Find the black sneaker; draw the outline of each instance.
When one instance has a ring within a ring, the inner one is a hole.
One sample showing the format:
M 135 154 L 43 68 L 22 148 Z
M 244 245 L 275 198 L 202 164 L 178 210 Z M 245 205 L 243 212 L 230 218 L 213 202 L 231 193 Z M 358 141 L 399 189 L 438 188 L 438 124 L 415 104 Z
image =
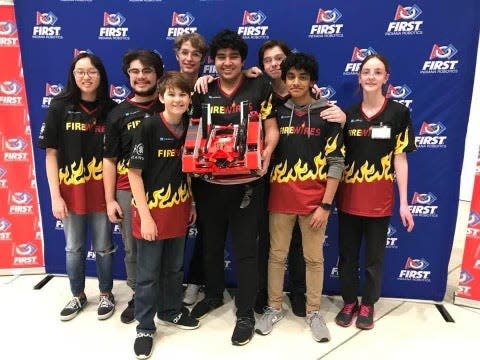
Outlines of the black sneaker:
M 97 312 L 97 317 L 99 320 L 103 320 L 107 319 L 113 315 L 115 308 L 115 301 L 114 297 L 112 293 L 107 294 L 109 295 L 102 295 L 101 294 Z
M 262 291 L 257 292 L 256 301 L 254 306 L 254 310 L 256 314 L 262 315 L 267 307 L 268 307 L 268 298 L 267 291 L 266 291 L 260 290 Z
M 196 319 L 200 320 L 207 316 L 209 312 L 223 305 L 223 299 L 210 298 L 205 298 L 194 306 L 191 312 L 191 316 Z
M 373 328 L 374 326 L 373 316 L 374 314 L 374 309 L 373 305 L 366 305 L 362 304 L 360 307 L 356 322 L 356 327 L 363 330 L 368 330 Z
M 128 305 L 125 309 L 121 314 L 120 318 L 122 323 L 128 324 L 134 321 L 135 320 L 134 315 L 135 305 L 135 300 L 134 295 L 133 295 L 131 300 L 128 303 Z
M 85 297 L 73 297 L 66 305 L 62 310 L 60 315 L 60 319 L 63 321 L 67 321 L 73 319 L 83 308 L 87 302 L 87 298 Z
M 305 317 L 306 315 L 306 297 L 304 293 L 289 293 L 289 297 L 291 305 L 292 311 L 296 316 L 301 317 Z
M 193 330 L 198 328 L 200 325 L 198 320 L 192 317 L 187 313 L 186 313 L 182 311 L 170 319 L 160 319 L 159 317 L 159 322 L 164 325 L 172 325 L 177 327 L 181 329 L 189 330 Z
M 141 332 L 137 332 L 136 338 L 134 344 L 134 350 L 135 354 L 138 359 L 146 359 L 150 357 L 151 355 L 153 344 L 153 340 L 154 334 L 152 333 Z
M 347 327 L 351 325 L 353 321 L 354 315 L 358 312 L 359 308 L 358 301 L 351 303 L 345 303 L 342 309 L 337 315 L 335 319 L 336 324 L 341 326 L 343 327 Z
M 255 319 L 251 317 L 241 317 L 237 319 L 236 324 L 231 339 L 233 345 L 241 346 L 246 344 L 250 342 L 254 334 L 255 323 Z

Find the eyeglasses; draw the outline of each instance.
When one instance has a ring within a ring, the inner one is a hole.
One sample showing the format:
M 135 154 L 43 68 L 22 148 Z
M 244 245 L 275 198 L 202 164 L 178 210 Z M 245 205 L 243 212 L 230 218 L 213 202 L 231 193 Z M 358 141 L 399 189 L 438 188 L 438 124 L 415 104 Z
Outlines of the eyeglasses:
M 367 77 L 371 76 L 376 77 L 381 77 L 385 75 L 387 73 L 384 71 L 380 70 L 376 70 L 370 71 L 369 69 L 365 69 L 360 72 L 361 76 Z
M 87 71 L 83 70 L 78 70 L 78 69 L 73 71 L 73 75 L 78 78 L 82 78 L 86 75 L 91 78 L 96 78 L 99 74 L 100 73 L 96 70 L 89 70 Z
M 263 59 L 263 63 L 265 64 L 269 64 L 273 62 L 274 60 L 278 63 L 281 63 L 286 57 L 285 55 L 279 54 L 272 57 L 267 57 Z
M 178 53 L 179 56 L 183 58 L 185 58 L 189 56 L 189 55 L 194 59 L 199 60 L 203 57 L 202 56 L 201 52 L 197 51 L 179 50 Z
M 144 75 L 150 75 L 154 73 L 155 71 L 153 68 L 149 67 L 141 69 L 135 68 L 131 68 L 127 70 L 127 72 L 129 75 L 133 75 L 137 76 L 141 73 Z

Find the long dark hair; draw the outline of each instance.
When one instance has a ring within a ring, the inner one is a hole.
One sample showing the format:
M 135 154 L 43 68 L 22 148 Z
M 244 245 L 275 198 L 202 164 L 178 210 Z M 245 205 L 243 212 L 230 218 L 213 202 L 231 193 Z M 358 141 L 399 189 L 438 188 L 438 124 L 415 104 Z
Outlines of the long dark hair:
M 110 103 L 107 74 L 104 66 L 100 58 L 92 53 L 84 52 L 77 55 L 73 60 L 69 68 L 67 84 L 65 88 L 56 97 L 56 99 L 63 100 L 78 106 L 81 99 L 81 91 L 76 82 L 73 72 L 78 61 L 84 58 L 89 58 L 92 64 L 99 72 L 100 80 L 96 94 L 96 98 L 100 110 L 100 114 L 105 115 L 110 109 L 109 103 Z

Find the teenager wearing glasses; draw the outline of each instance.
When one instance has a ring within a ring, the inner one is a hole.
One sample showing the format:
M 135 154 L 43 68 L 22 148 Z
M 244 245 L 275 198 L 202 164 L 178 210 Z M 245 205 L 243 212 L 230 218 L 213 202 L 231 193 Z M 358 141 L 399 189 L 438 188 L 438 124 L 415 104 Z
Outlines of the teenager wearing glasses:
M 105 140 L 104 163 L 104 185 L 108 216 L 111 222 L 120 225 L 125 252 L 124 260 L 127 276 L 127 284 L 133 292 L 132 298 L 121 315 L 121 321 L 125 323 L 131 323 L 134 319 L 135 291 L 136 287 L 137 243 L 132 234 L 131 227 L 131 208 L 132 194 L 128 178 L 128 162 L 134 133 L 144 119 L 162 111 L 164 106 L 158 99 L 156 89 L 157 81 L 163 74 L 163 61 L 156 52 L 144 49 L 128 51 L 123 58 L 122 70 L 129 80 L 133 95 L 115 107 L 108 116 Z
M 64 90 L 52 100 L 39 136 L 39 147 L 46 149 L 46 172 L 51 196 L 52 212 L 55 218 L 63 221 L 66 241 L 66 268 L 73 297 L 61 311 L 60 319 L 64 321 L 73 319 L 87 304 L 87 298 L 85 292 L 85 254 L 87 226 L 92 236 L 92 243 L 96 256 L 96 266 L 99 282 L 100 298 L 97 314 L 99 320 L 108 319 L 114 313 L 115 301 L 112 292 L 113 283 L 112 274 L 112 260 L 115 249 L 111 237 L 111 226 L 107 216 L 102 177 L 103 159 L 103 140 L 107 114 L 115 104 L 109 97 L 107 75 L 103 64 L 97 56 L 89 53 L 82 53 L 74 58 L 70 67 L 67 85 Z

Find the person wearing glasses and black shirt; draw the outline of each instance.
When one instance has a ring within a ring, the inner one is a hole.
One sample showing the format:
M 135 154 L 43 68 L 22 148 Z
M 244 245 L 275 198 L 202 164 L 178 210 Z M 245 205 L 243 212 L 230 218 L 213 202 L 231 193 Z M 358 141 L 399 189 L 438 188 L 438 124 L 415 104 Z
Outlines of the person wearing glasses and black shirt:
M 146 118 L 163 111 L 163 104 L 159 101 L 156 89 L 157 81 L 163 74 L 163 63 L 161 57 L 155 51 L 142 49 L 127 52 L 123 58 L 122 70 L 129 80 L 130 86 L 133 91 L 133 96 L 126 99 L 115 107 L 108 115 L 104 151 L 104 186 L 108 217 L 112 223 L 120 224 L 125 252 L 124 260 L 127 276 L 127 285 L 133 290 L 133 295 L 126 308 L 121 315 L 121 322 L 130 324 L 134 319 L 134 300 L 136 284 L 136 271 L 137 243 L 132 234 L 131 227 L 131 208 L 132 194 L 128 178 L 128 162 L 134 133 L 142 121 Z
M 99 281 L 100 299 L 98 309 L 98 320 L 108 319 L 114 313 L 115 301 L 112 292 L 113 283 L 112 270 L 113 254 L 115 250 L 111 236 L 111 227 L 107 214 L 102 180 L 103 156 L 103 140 L 107 114 L 115 104 L 108 96 L 108 80 L 104 65 L 96 55 L 84 52 L 75 57 L 71 63 L 67 84 L 64 90 L 52 100 L 39 136 L 39 147 L 46 150 L 46 172 L 51 196 L 52 212 L 55 218 L 63 221 L 66 243 L 66 268 L 73 297 L 60 313 L 60 320 L 65 321 L 73 319 L 87 303 L 85 291 L 85 252 L 87 228 L 89 226 L 93 248 L 96 254 L 96 268 Z

